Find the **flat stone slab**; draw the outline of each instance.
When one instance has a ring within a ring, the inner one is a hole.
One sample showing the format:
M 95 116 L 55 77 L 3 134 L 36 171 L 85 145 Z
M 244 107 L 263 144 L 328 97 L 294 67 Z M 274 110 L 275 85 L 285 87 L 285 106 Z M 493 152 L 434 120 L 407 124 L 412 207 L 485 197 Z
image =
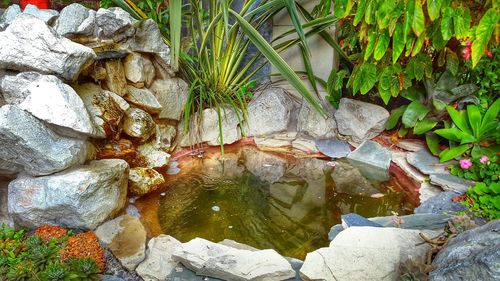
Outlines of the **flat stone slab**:
M 435 196 L 430 198 L 424 202 L 420 204 L 420 206 L 415 209 L 413 213 L 418 214 L 430 213 L 439 214 L 444 214 L 442 213 L 453 214 L 459 212 L 466 211 L 467 207 L 462 204 L 458 202 L 453 202 L 452 199 L 460 194 L 453 191 L 446 191 L 439 194 Z
M 443 188 L 444 190 L 457 192 L 461 194 L 466 192 L 467 191 L 469 187 L 474 185 L 474 182 L 449 174 L 433 174 L 431 175 L 430 176 L 430 180 L 431 184 L 434 184 Z
M 389 179 L 389 170 L 391 159 L 391 155 L 387 148 L 374 141 L 366 140 L 354 151 L 350 153 L 347 157 L 348 161 L 353 165 L 356 166 L 365 177 L 376 180 L 384 181 Z
M 427 175 L 434 174 L 442 173 L 446 173 L 446 167 L 451 164 L 447 163 L 440 163 L 439 158 L 433 155 L 426 149 L 422 149 L 418 151 L 412 152 L 407 154 L 407 159 L 408 163 L 415 167 L 421 172 Z
M 225 280 L 283 280 L 293 278 L 296 274 L 289 262 L 274 250 L 262 250 L 256 251 L 242 250 L 215 243 L 200 238 L 196 238 L 188 242 L 183 244 L 182 247 L 173 253 L 174 259 L 182 262 L 185 266 L 194 271 L 199 275 L 203 275 L 218 278 Z
M 315 143 L 318 150 L 323 154 L 332 158 L 342 158 L 347 156 L 351 151 L 349 144 L 346 142 L 341 140 L 329 139 L 322 139 L 320 140 L 316 140 Z

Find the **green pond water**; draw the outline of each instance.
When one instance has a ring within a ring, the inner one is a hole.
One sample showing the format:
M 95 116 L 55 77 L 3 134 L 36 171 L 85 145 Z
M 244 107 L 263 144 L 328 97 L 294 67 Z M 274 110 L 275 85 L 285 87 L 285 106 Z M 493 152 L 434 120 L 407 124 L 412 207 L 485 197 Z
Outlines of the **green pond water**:
M 168 182 L 160 196 L 158 216 L 162 232 L 173 236 L 183 242 L 200 237 L 216 242 L 226 239 L 230 239 L 262 249 L 271 248 L 286 256 L 300 258 L 304 258 L 306 253 L 328 245 L 328 232 L 333 225 L 339 223 L 341 214 L 355 213 L 368 217 L 390 215 L 392 211 L 402 214 L 411 213 L 412 207 L 402 201 L 402 194 L 393 191 L 389 184 L 370 181 L 361 176 L 359 170 L 345 162 L 337 162 L 334 169 L 327 161 L 310 158 L 299 159 L 282 155 L 263 152 L 251 147 L 246 147 L 233 152 L 226 153 L 223 158 L 218 154 L 188 161 L 180 164 L 181 174 L 168 177 Z M 373 193 L 377 197 L 381 194 L 385 195 L 381 198 L 372 198 Z

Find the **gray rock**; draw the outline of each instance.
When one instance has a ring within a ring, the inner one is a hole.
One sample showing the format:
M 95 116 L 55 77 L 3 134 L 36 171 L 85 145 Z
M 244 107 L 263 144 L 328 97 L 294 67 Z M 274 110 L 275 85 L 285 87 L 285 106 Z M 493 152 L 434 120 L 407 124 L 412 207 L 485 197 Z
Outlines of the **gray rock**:
M 0 75 L 0 92 L 2 92 L 6 103 L 11 104 L 17 105 L 23 102 L 26 97 L 29 93 L 25 91 L 26 87 L 33 82 L 41 78 L 43 75 L 36 72 L 26 72 L 18 73 L 12 72 L 8 72 L 3 75 L 4 76 Z
M 340 281 L 345 280 L 396 280 L 399 276 L 399 264 L 409 259 L 421 258 L 425 256 L 430 247 L 429 245 L 421 243 L 421 239 L 419 235 L 421 231 L 395 228 L 365 227 L 351 227 L 339 233 L 330 244 L 330 248 L 323 248 L 307 254 L 304 264 L 300 270 L 301 277 L 305 280 L 336 280 Z M 427 232 L 426 234 L 433 236 Z
M 28 85 L 24 90 L 22 95 L 26 97 L 19 107 L 24 110 L 30 113 L 37 118 L 43 121 L 56 132 L 64 136 L 85 138 L 87 136 L 94 136 L 94 126 L 83 102 L 76 92 L 69 86 L 65 84 L 55 76 L 46 76 L 44 75 Z
M 179 263 L 172 258 L 172 254 L 178 249 L 182 247 L 182 243 L 170 236 L 166 235 L 161 235 L 150 240 L 148 244 L 147 254 L 147 258 L 137 267 L 136 272 L 146 281 L 162 281 L 167 279 L 167 278 L 175 268 L 179 266 Z M 176 278 L 171 280 L 177 280 Z
M 146 230 L 139 219 L 128 215 L 123 215 L 103 224 L 96 229 L 95 233 L 99 239 L 107 245 L 115 257 L 119 259 L 122 265 L 129 270 L 133 270 L 145 259 L 146 239 Z
M 383 227 L 381 225 L 373 222 L 361 216 L 354 213 L 349 213 L 351 214 L 341 215 L 341 217 L 342 225 L 347 228 L 347 227 L 360 226 Z
M 123 131 L 128 135 L 132 137 L 138 138 L 144 141 L 148 140 L 155 132 L 155 124 L 153 119 L 150 114 L 138 108 L 130 108 L 126 112 L 123 124 Z
M 145 88 L 141 89 L 131 86 L 127 86 L 128 92 L 124 97 L 124 99 L 142 109 L 151 113 L 158 113 L 162 111 L 162 106 L 151 91 Z
M 35 17 L 30 15 L 22 14 L 17 17 L 7 28 L 4 32 L 0 33 L 0 42 L 2 42 L 2 48 L 0 48 L 0 68 L 21 71 L 28 71 L 33 70 L 45 74 L 52 74 L 61 77 L 66 80 L 76 80 L 82 69 L 90 65 L 96 57 L 96 55 L 93 50 L 82 45 L 73 42 L 59 35 L 42 21 Z
M 173 79 L 161 80 L 155 80 L 151 86 L 150 90 L 154 93 L 157 99 L 162 106 L 162 110 L 159 114 L 158 118 L 163 118 L 175 120 L 179 121 L 185 105 L 187 101 L 188 93 L 188 86 L 186 82 L 179 78 L 171 78 Z
M 341 158 L 345 157 L 351 152 L 349 144 L 346 142 L 341 140 L 329 139 L 320 139 L 315 142 L 316 146 L 321 153 L 327 156 L 335 159 L 336 158 Z
M 10 182 L 1 181 L 0 179 L 0 227 L 4 224 L 5 224 L 10 227 L 11 227 L 13 226 L 13 222 L 12 222 L 8 213 L 8 202 L 8 183 Z
M 47 9 L 40 9 L 36 6 L 31 4 L 28 4 L 23 11 L 23 14 L 27 14 L 32 15 L 38 18 L 44 22 L 45 24 L 49 25 L 59 16 L 59 12 L 55 10 Z
M 156 124 L 156 134 L 155 132 L 156 140 L 156 145 L 161 148 L 163 149 L 167 149 L 171 147 L 171 146 L 174 141 L 177 134 L 177 130 L 175 126 L 166 124 Z
M 442 193 L 444 191 L 439 187 L 434 185 L 429 183 L 430 182 L 423 182 L 420 184 L 419 193 L 419 198 L 420 204 L 421 204 L 426 201 L 433 197 L 434 197 Z
M 430 281 L 463 280 L 482 280 L 487 281 L 500 280 L 500 220 L 494 220 L 482 226 L 465 232 L 460 234 L 448 243 L 437 255 L 432 264 L 434 269 L 429 275 Z
M 346 139 L 359 143 L 366 139 L 370 139 L 380 134 L 385 128 L 386 121 L 389 117 L 389 112 L 382 107 L 372 104 L 346 98 L 340 99 L 339 109 L 334 113 L 339 133 L 347 137 Z
M 23 171 L 23 166 L 19 165 L 15 163 L 0 159 L 0 180 L 2 177 L 11 178 L 15 178 L 15 177 L 19 172 Z
M 137 26 L 133 35 L 123 46 L 133 51 L 156 54 L 161 58 L 158 62 L 160 62 L 164 67 L 169 67 L 170 63 L 170 51 L 169 47 L 165 44 L 162 38 L 160 30 L 157 24 L 151 19 L 146 19 L 148 20 L 141 21 L 138 26 Z
M 19 5 L 15 4 L 14 4 L 10 6 L 1 14 L 0 19 L 0 31 L 2 31 L 22 12 Z
M 360 195 L 369 196 L 373 194 L 381 192 L 373 186 L 361 173 L 357 168 L 350 165 L 344 162 L 337 162 L 333 171 L 331 175 L 335 184 L 335 191 L 339 193 L 344 193 L 354 195 Z
M 159 188 L 161 184 L 165 183 L 164 177 L 160 173 L 155 170 L 151 168 L 140 167 L 130 168 L 129 179 L 129 192 L 133 195 L 137 196 L 141 196 L 149 193 Z
M 426 213 L 443 214 L 441 213 L 453 214 L 458 212 L 462 212 L 468 209 L 462 204 L 458 202 L 453 202 L 451 199 L 461 194 L 451 191 L 442 192 L 436 196 L 430 198 L 424 202 L 419 205 L 413 212 L 417 214 L 422 213 Z
M 94 34 L 96 29 L 95 18 L 96 12 L 87 8 L 82 5 L 78 3 L 72 3 L 62 9 L 54 27 L 55 31 L 62 36 L 66 37 L 70 37 L 74 35 L 79 35 L 90 36 Z
M 98 10 L 95 17 L 95 21 L 98 29 L 98 38 L 104 38 L 113 39 L 117 42 L 122 40 L 128 36 L 127 32 L 130 27 L 138 21 L 131 17 L 129 13 L 118 7 L 111 7 L 113 8 L 106 9 L 102 8 Z
M 357 167 L 365 177 L 381 181 L 389 180 L 389 169 L 391 161 L 391 155 L 387 148 L 374 141 L 366 140 L 354 151 L 347 156 L 348 162 Z
M 450 164 L 444 163 L 440 163 L 439 158 L 433 155 L 426 149 L 423 149 L 418 151 L 409 153 L 407 155 L 407 162 L 413 166 L 426 175 L 442 173 L 446 173 L 446 167 Z
M 297 132 L 304 133 L 314 138 L 324 139 L 333 138 L 336 136 L 336 128 L 337 126 L 334 118 L 333 117 L 333 110 L 327 112 L 327 116 L 326 118 L 322 116 L 307 102 L 303 101 L 299 112 L 298 119 Z
M 263 250 L 257 251 L 241 250 L 215 243 L 200 238 L 196 238 L 188 242 L 181 245 L 183 246 L 173 253 L 174 259 L 179 261 L 199 275 L 203 275 L 228 280 L 282 280 L 294 277 L 295 272 L 288 261 L 273 250 Z
M 155 77 L 155 69 L 153 63 L 149 59 L 142 55 L 137 53 L 132 53 L 127 56 L 123 61 L 125 73 L 126 78 L 130 81 L 134 83 L 138 83 L 143 82 L 148 88 L 153 81 Z
M 303 151 L 309 154 L 315 153 L 319 152 L 315 144 L 315 141 L 309 137 L 300 137 L 292 141 L 292 147 L 299 150 Z
M 461 194 L 466 192 L 469 188 L 469 187 L 474 185 L 474 182 L 449 174 L 431 174 L 429 178 L 431 183 L 436 185 L 447 191 L 452 191 L 457 192 Z
M 34 228 L 43 224 L 50 224 L 68 228 L 87 229 L 94 229 L 107 219 L 115 215 L 124 207 L 126 202 L 128 171 L 128 165 L 125 161 L 117 159 L 93 161 L 88 165 L 76 167 L 53 175 L 40 177 L 20 176 L 9 184 L 9 211 L 16 225 Z
M 126 281 L 143 281 L 143 279 L 134 271 L 130 271 L 123 267 L 119 260 L 115 257 L 107 247 L 105 244 L 101 244 L 105 252 L 106 268 L 105 272 L 108 274 L 114 275 L 112 277 L 116 278 L 120 278 Z
M 33 175 L 45 175 L 57 172 L 65 169 L 71 166 L 83 163 L 87 158 L 88 147 L 85 141 L 61 137 L 54 133 L 36 118 L 15 106 L 10 105 L 6 105 L 0 108 L 0 141 L 2 145 L 0 152 L 0 159 L 23 166 L 25 171 Z
M 271 88 L 263 91 L 256 96 L 256 98 L 251 101 L 248 106 L 248 129 L 246 129 L 247 136 L 263 136 L 278 133 L 287 130 L 289 125 L 291 113 L 294 106 L 292 100 L 284 90 L 279 88 Z
M 244 148 L 242 154 L 243 152 L 244 163 L 245 167 L 253 174 L 258 177 L 262 180 L 272 183 L 276 182 L 283 177 L 285 173 L 286 165 L 286 160 L 272 154 L 263 152 L 259 150 L 251 148 Z

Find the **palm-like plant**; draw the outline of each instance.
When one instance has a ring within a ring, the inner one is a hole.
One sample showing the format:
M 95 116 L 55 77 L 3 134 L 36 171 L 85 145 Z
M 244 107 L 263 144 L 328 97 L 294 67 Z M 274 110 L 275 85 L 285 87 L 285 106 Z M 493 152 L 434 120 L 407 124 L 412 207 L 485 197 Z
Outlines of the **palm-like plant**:
M 182 0 L 169 0 L 169 31 L 164 41 L 171 46 L 172 66 L 178 69 L 182 76 L 190 85 L 188 101 L 184 112 L 186 120 L 197 111 L 200 115 L 204 107 L 216 107 L 221 122 L 223 108 L 228 106 L 233 108 L 241 122 L 246 119 L 246 104 L 249 95 L 241 89 L 248 89 L 255 74 L 268 62 L 274 65 L 283 77 L 319 112 L 324 115 L 324 111 L 314 95 L 310 93 L 300 78 L 280 56 L 279 53 L 298 44 L 301 48 L 309 79 L 314 88 L 316 84 L 309 59 L 309 52 L 306 41 L 308 37 L 318 34 L 329 44 L 336 49 L 341 49 L 325 30 L 338 21 L 332 14 L 314 20 L 310 14 L 293 0 L 250 0 L 244 1 L 241 9 L 237 11 L 232 9 L 233 0 L 219 1 L 213 0 L 201 1 L 191 0 L 182 7 Z M 268 43 L 257 31 L 282 9 L 287 11 L 295 28 L 276 38 L 280 39 L 290 35 L 296 36 L 275 45 L 276 41 Z M 127 10 L 136 18 L 145 18 L 149 17 L 130 0 L 112 0 L 118 5 Z M 252 44 L 261 52 L 246 62 L 245 57 Z M 188 32 L 187 38 L 181 38 L 181 28 Z M 302 16 L 306 23 L 302 26 L 298 16 Z M 184 43 L 181 50 L 181 39 Z M 185 122 L 187 130 L 189 122 Z

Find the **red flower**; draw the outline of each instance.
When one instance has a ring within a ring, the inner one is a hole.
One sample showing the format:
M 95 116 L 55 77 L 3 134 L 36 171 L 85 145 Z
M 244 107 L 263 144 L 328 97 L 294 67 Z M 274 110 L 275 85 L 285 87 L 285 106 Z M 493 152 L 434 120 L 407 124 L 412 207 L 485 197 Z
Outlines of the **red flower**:
M 492 54 L 491 51 L 488 51 L 487 54 L 488 57 L 491 58 L 494 56 Z

